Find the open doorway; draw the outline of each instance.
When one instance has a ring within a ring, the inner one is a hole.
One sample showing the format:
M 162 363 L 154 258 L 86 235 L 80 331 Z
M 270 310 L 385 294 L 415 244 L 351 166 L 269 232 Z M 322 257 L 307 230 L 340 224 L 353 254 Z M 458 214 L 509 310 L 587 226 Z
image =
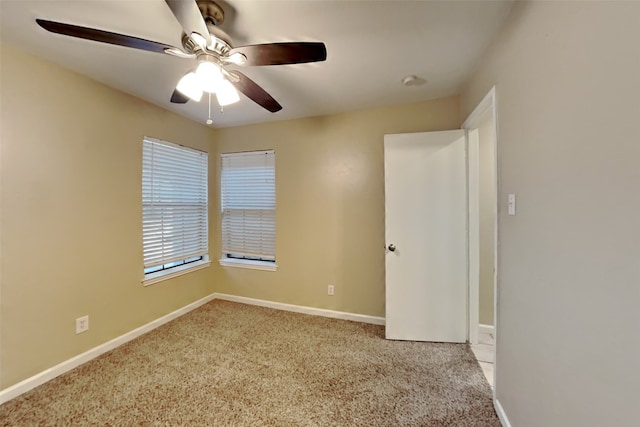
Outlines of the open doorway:
M 489 382 L 493 387 L 495 374 L 496 315 L 497 263 L 497 125 L 496 127 L 495 88 L 490 91 L 467 119 L 462 126 L 468 133 L 468 145 L 469 252 L 469 342 Z

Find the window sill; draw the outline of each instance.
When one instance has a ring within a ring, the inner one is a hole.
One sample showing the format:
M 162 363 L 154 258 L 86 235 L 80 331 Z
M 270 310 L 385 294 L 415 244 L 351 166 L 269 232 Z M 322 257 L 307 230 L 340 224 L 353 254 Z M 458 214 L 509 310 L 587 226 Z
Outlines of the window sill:
M 153 273 L 147 274 L 142 281 L 143 286 L 147 286 L 182 275 L 208 267 L 212 264 L 208 259 L 199 261 L 175 267 L 169 270 L 161 271 Z
M 219 259 L 220 266 L 233 267 L 243 268 L 250 269 L 254 269 L 268 271 L 277 271 L 277 265 L 272 262 L 259 261 L 227 258 Z

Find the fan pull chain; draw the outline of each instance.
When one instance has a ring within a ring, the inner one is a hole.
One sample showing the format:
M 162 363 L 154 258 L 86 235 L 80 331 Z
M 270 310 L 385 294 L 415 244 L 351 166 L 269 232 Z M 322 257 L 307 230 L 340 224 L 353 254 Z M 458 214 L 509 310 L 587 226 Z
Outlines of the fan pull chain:
M 205 122 L 209 125 L 211 125 L 213 122 L 211 118 L 211 94 L 209 91 L 208 96 L 208 116 L 208 120 Z

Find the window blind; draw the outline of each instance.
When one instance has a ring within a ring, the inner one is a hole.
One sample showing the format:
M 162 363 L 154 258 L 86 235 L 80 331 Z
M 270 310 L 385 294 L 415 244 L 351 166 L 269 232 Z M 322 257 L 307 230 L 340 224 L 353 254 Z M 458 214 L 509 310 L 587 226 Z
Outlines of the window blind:
M 267 261 L 275 261 L 275 228 L 276 224 L 275 215 L 276 204 L 275 181 L 275 151 L 267 151 L 221 154 L 221 197 L 222 219 L 222 245 L 223 257 L 230 258 L 240 258 Z
M 143 204 L 143 248 L 145 269 L 195 257 L 204 256 L 208 253 L 208 157 L 207 153 L 191 149 L 167 142 L 144 138 L 143 144 L 142 200 Z

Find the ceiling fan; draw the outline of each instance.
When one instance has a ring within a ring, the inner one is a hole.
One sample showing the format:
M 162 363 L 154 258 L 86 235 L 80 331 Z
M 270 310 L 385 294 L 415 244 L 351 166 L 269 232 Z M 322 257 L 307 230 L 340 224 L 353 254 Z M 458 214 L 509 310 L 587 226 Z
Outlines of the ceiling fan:
M 97 29 L 40 19 L 36 19 L 37 24 L 46 30 L 53 33 L 148 51 L 167 54 L 183 58 L 196 60 L 196 67 L 180 79 L 171 97 L 171 103 L 185 104 L 189 99 L 199 102 L 204 92 L 215 95 L 221 107 L 239 101 L 238 90 L 259 105 L 273 113 L 282 109 L 281 105 L 260 86 L 239 71 L 226 69 L 226 65 L 249 66 L 282 65 L 322 61 L 326 60 L 326 46 L 320 42 L 293 42 L 258 44 L 232 48 L 231 39 L 219 26 L 224 20 L 224 11 L 214 0 L 164 0 L 184 31 L 182 37 L 182 48 L 144 39 Z

